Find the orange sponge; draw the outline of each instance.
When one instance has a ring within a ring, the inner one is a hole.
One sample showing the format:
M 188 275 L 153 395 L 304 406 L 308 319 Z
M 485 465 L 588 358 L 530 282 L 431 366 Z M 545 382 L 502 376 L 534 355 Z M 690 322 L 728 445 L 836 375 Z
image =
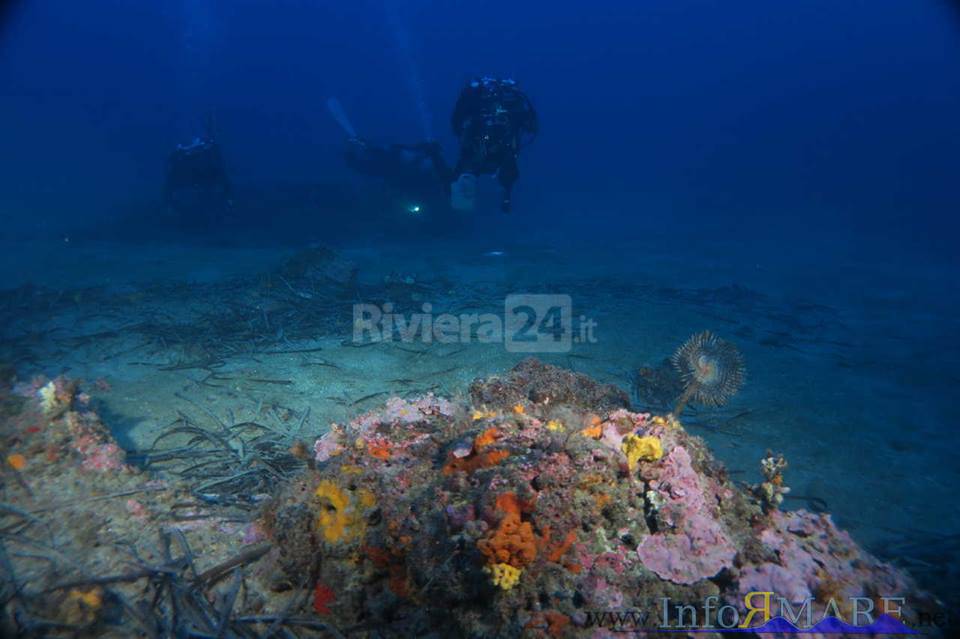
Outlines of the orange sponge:
M 487 446 L 496 442 L 502 435 L 500 431 L 496 428 L 492 427 L 485 430 L 475 438 L 473 447 L 475 454 Z
M 444 475 L 449 475 L 457 471 L 462 471 L 467 473 L 471 473 L 478 469 L 493 466 L 498 464 L 509 456 L 509 452 L 504 450 L 495 450 L 477 454 L 473 454 L 467 457 L 461 458 L 457 458 L 451 455 L 448 461 L 444 466 L 442 471 Z
M 537 541 L 530 522 L 522 522 L 520 514 L 521 507 L 519 501 L 514 493 L 505 493 L 497 497 L 496 508 L 504 513 L 497 530 L 492 531 L 483 539 L 477 541 L 477 547 L 486 558 L 489 564 L 508 564 L 516 568 L 522 568 L 533 562 L 537 554 Z

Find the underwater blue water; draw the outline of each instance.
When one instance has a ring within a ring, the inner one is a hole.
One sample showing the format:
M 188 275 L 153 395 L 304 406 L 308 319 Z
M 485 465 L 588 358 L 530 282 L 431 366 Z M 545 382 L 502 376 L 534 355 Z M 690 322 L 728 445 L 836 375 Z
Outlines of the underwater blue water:
M 215 282 L 267 271 L 309 244 L 331 245 L 355 259 L 368 283 L 396 273 L 446 281 L 451 289 L 541 290 L 572 295 L 578 310 L 599 319 L 598 342 L 583 351 L 589 360 L 556 360 L 627 388 L 631 369 L 660 362 L 693 331 L 709 328 L 740 344 L 751 375 L 739 405 L 756 411 L 739 439 L 708 428 L 703 433 L 725 463 L 750 475 L 766 446 L 793 457 L 798 489 L 826 499 L 841 523 L 874 550 L 915 530 L 954 538 L 960 531 L 956 483 L 958 346 L 960 183 L 960 5 L 944 0 L 775 3 L 674 0 L 581 2 L 431 1 L 182 0 L 158 3 L 127 0 L 8 2 L 0 12 L 0 239 L 5 290 L 29 284 L 65 292 L 99 286 L 126 294 L 152 282 Z M 458 147 L 448 120 L 459 90 L 473 76 L 514 77 L 540 112 L 541 134 L 522 154 L 512 213 L 500 213 L 492 180 L 483 181 L 479 209 L 466 215 L 429 207 L 421 214 L 343 164 L 344 133 L 328 112 L 327 100 L 336 97 L 359 135 L 381 142 L 416 143 L 435 137 L 452 163 Z M 233 210 L 215 223 L 169 218 L 160 211 L 165 162 L 175 146 L 201 134 L 211 113 L 235 193 Z M 125 374 L 76 353 L 29 363 L 27 373 L 55 374 L 63 368 L 121 377 Z M 516 359 L 497 350 L 460 363 L 451 385 L 505 369 Z M 756 303 L 710 297 L 733 283 L 766 301 Z M 121 431 L 117 436 L 134 447 L 137 435 Z

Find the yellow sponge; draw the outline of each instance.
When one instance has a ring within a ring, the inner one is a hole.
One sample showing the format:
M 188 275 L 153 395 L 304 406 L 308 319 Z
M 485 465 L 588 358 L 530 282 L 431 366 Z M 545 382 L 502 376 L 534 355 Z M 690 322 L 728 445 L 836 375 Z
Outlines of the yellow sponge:
M 511 590 L 519 581 L 522 570 L 505 563 L 497 563 L 483 569 L 492 574 L 492 583 L 504 590 Z
M 647 436 L 641 437 L 634 434 L 629 434 L 621 441 L 621 448 L 627 458 L 629 470 L 633 471 L 640 460 L 649 461 L 656 461 L 662 458 L 663 454 L 662 446 L 659 438 L 652 436 Z

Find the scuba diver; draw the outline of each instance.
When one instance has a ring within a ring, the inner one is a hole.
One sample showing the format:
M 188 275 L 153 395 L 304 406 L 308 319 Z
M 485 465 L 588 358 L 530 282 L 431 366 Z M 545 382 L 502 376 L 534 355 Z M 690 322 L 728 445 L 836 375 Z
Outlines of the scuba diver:
M 168 158 L 163 198 L 164 207 L 185 217 L 202 221 L 211 221 L 232 206 L 232 188 L 219 146 L 214 136 L 212 116 L 206 119 L 204 134 L 187 144 L 179 144 Z
M 460 155 L 453 173 L 451 188 L 451 204 L 455 209 L 469 210 L 474 207 L 477 176 L 485 174 L 496 175 L 503 190 L 501 208 L 505 213 L 510 211 L 513 186 L 519 176 L 517 157 L 524 143 L 532 142 L 538 131 L 538 118 L 531 101 L 517 86 L 513 80 L 485 77 L 472 81 L 461 90 L 452 117 L 453 131 L 460 141 Z
M 347 141 L 347 146 L 344 152 L 344 160 L 349 167 L 360 174 L 381 179 L 386 185 L 393 188 L 417 190 L 442 185 L 449 175 L 449 170 L 443 157 L 440 145 L 435 142 L 427 142 L 409 145 L 403 144 L 375 145 L 362 138 L 352 138 Z
M 443 156 L 441 146 L 435 140 L 412 144 L 375 144 L 357 134 L 337 99 L 332 97 L 326 102 L 331 115 L 347 136 L 343 157 L 348 167 L 359 174 L 378 179 L 384 187 L 390 200 L 402 202 L 402 206 L 408 213 L 419 214 L 428 203 L 433 212 L 445 208 L 446 186 L 450 180 L 451 172 Z

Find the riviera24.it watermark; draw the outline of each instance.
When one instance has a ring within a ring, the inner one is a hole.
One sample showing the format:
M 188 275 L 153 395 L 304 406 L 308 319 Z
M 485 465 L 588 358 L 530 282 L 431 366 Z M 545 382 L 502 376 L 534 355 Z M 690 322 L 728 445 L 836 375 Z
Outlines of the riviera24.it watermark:
M 374 304 L 354 304 L 353 309 L 353 339 L 354 343 L 393 341 L 453 344 L 461 343 L 502 344 L 507 351 L 518 353 L 559 353 L 571 351 L 573 344 L 596 342 L 596 322 L 584 315 L 574 316 L 572 301 L 570 295 L 554 294 L 511 294 L 504 299 L 503 313 L 458 313 L 435 312 L 432 303 L 423 303 L 418 312 L 402 313 L 392 303 Z

